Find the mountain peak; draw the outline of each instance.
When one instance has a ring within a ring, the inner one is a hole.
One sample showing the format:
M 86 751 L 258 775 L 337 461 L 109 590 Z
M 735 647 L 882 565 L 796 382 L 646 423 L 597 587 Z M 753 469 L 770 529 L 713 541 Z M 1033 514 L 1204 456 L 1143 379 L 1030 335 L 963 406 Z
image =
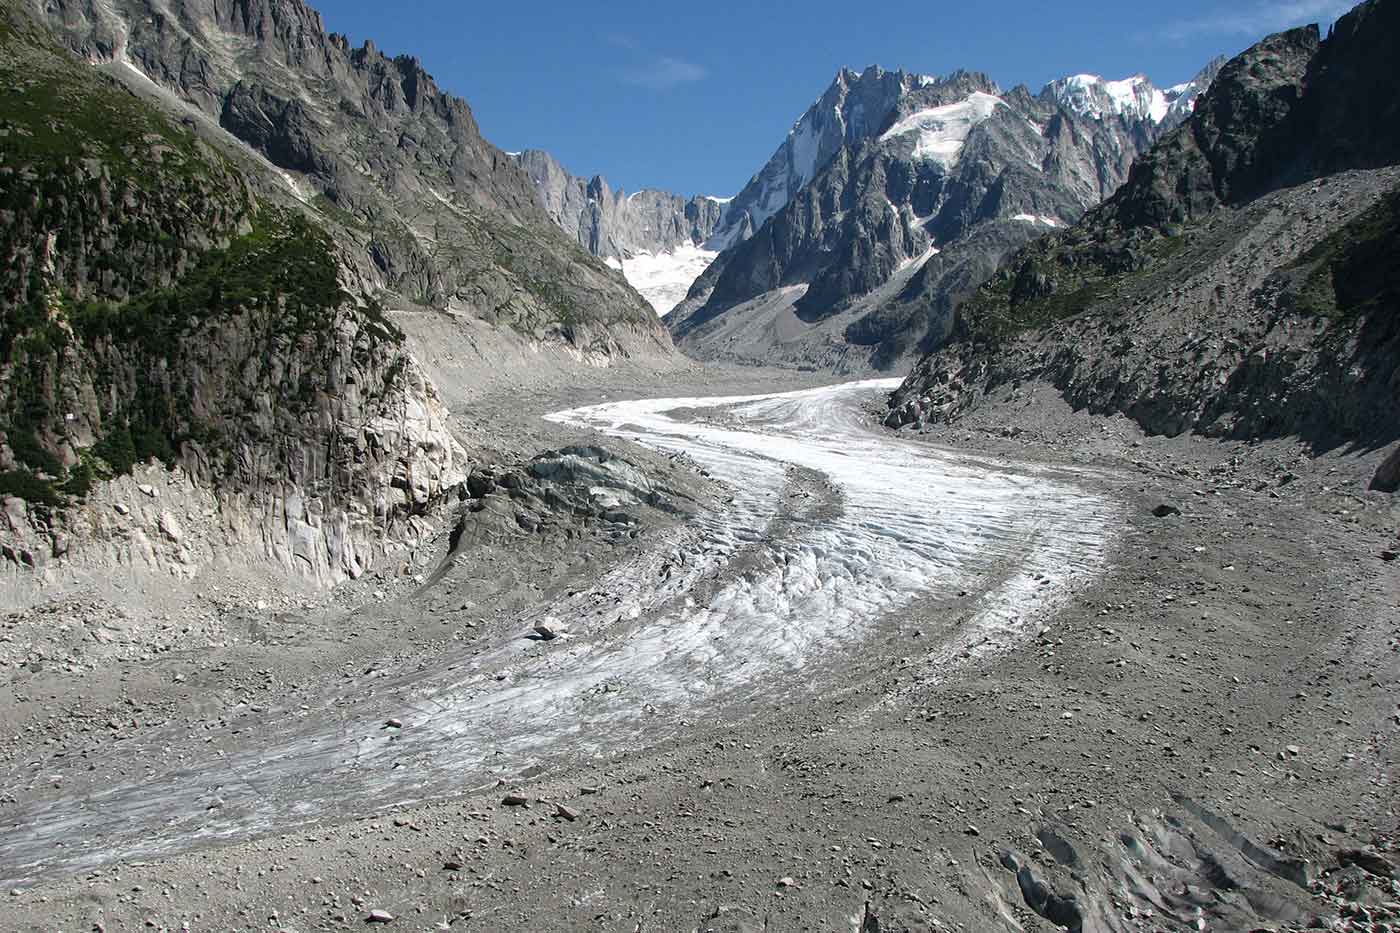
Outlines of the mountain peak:
M 1146 119 L 1158 124 L 1168 116 L 1172 102 L 1143 74 L 1139 73 L 1119 80 L 1109 80 L 1094 74 L 1077 74 L 1052 81 L 1044 91 L 1061 106 L 1072 112 L 1098 119 L 1113 115 L 1117 115 L 1132 119 Z

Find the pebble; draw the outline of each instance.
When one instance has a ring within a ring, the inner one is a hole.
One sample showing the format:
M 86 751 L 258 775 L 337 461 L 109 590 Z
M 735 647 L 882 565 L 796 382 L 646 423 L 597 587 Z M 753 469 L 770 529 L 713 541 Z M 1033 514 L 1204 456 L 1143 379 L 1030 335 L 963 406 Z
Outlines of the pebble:
M 402 721 L 396 718 L 390 718 L 385 721 L 385 728 L 402 729 Z
M 366 918 L 366 922 L 373 923 L 390 923 L 394 921 L 395 917 L 387 911 L 380 909 L 374 909 L 369 912 Z
M 528 798 L 522 794 L 516 793 L 508 793 L 502 798 L 501 802 L 504 806 L 519 807 L 528 806 L 529 802 Z
M 556 804 L 556 816 L 570 822 L 575 822 L 578 818 L 578 813 L 564 804 Z

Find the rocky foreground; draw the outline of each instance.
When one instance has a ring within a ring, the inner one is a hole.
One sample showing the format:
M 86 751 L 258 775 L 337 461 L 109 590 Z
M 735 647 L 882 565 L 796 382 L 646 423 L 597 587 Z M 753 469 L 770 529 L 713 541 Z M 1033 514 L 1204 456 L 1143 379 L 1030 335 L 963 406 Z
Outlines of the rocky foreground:
M 826 662 L 839 687 L 756 699 L 741 717 L 699 722 L 639 753 L 557 761 L 546 772 L 502 773 L 500 787 L 465 787 L 450 800 L 326 819 L 309 828 L 163 859 L 135 858 L 38 884 L 20 883 L 7 906 L 20 930 L 84 925 L 328 930 L 373 921 L 409 928 L 781 929 L 857 925 L 876 916 L 882 929 L 1337 929 L 1380 929 L 1395 912 L 1394 730 L 1400 727 L 1395 507 L 1390 495 L 1365 490 L 1380 455 L 1338 452 L 1316 459 L 1291 442 L 1260 445 L 1143 436 L 1128 420 L 1074 413 L 1043 388 L 926 438 L 1007 471 L 1057 471 L 1121 506 L 1106 570 L 1035 621 L 1031 639 L 1007 651 L 947 662 L 941 648 L 974 611 L 971 592 L 914 600 L 856 649 Z M 265 612 L 261 638 L 219 651 L 216 664 L 178 651 L 64 680 L 62 669 L 16 670 L 6 731 L 16 788 L 41 786 L 58 754 L 100 764 L 153 729 L 279 729 L 269 711 L 308 705 L 333 682 L 371 671 L 385 683 L 483 638 L 544 636 L 508 622 L 515 609 L 558 601 L 597 572 L 590 543 L 515 529 L 505 538 L 460 550 L 441 587 L 378 583 L 343 649 L 329 638 L 337 613 Z M 787 495 L 795 523 L 822 491 L 797 476 Z M 382 730 L 422 730 L 422 713 L 385 708 Z M 611 443 L 570 430 L 557 441 Z

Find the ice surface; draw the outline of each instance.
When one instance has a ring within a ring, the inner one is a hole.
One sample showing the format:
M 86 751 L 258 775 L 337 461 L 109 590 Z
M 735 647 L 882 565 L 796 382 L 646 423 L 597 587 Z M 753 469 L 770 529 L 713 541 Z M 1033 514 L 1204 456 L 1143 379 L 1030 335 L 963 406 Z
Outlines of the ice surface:
M 628 282 L 648 301 L 659 316 L 664 316 L 685 298 L 690 287 L 717 257 L 719 253 L 693 244 L 684 244 L 674 250 L 656 254 L 644 252 L 621 261 L 609 260 L 609 265 L 620 268 Z
M 1004 104 L 998 97 L 977 91 L 961 102 L 919 111 L 899 121 L 881 136 L 882 142 L 912 134 L 916 135 L 913 159 L 932 161 L 948 166 L 955 162 L 973 128 L 990 117 L 997 106 Z

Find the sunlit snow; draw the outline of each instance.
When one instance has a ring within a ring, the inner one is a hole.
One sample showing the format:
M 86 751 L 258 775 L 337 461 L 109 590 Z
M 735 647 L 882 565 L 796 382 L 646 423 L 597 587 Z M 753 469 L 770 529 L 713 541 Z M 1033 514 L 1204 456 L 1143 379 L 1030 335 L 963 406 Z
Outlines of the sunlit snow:
M 913 159 L 950 165 L 956 160 L 973 128 L 990 117 L 997 106 L 1004 103 L 997 97 L 977 91 L 961 102 L 919 111 L 898 122 L 881 137 L 882 141 L 917 133 Z
M 1165 118 L 1170 107 L 1166 94 L 1151 85 L 1149 79 L 1142 75 L 1111 81 L 1093 74 L 1079 74 L 1053 82 L 1054 92 L 1059 102 L 1073 111 L 1096 118 L 1102 118 L 1109 112 L 1124 115 L 1132 115 L 1158 122 Z M 1102 92 L 1108 103 L 1108 108 L 1101 106 L 1096 90 Z
M 672 251 L 655 254 L 644 252 L 621 261 L 614 259 L 606 260 L 611 267 L 620 269 L 627 280 L 652 306 L 659 316 L 666 315 L 685 298 L 690 287 L 719 254 L 717 252 L 687 243 Z
M 1051 227 L 1058 227 L 1062 225 L 1061 221 L 1049 216 L 1041 215 L 1034 215 L 1026 213 L 1023 213 L 1012 216 L 1011 220 L 1033 223 L 1039 223 Z

